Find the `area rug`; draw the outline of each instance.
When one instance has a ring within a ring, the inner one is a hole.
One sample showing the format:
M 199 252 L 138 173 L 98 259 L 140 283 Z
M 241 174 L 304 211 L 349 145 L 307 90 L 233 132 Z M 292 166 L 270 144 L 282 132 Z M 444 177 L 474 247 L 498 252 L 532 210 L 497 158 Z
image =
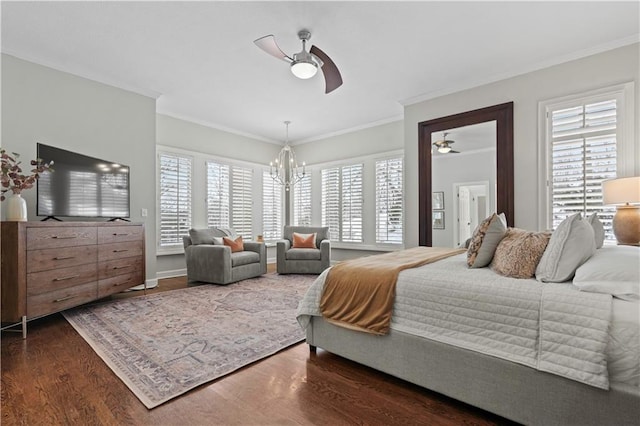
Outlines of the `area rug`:
M 205 285 L 112 301 L 78 308 L 64 312 L 66 319 L 147 408 L 153 408 L 194 388 L 275 353 L 304 339 L 304 334 L 295 318 L 297 305 L 316 276 L 269 274 L 225 286 Z

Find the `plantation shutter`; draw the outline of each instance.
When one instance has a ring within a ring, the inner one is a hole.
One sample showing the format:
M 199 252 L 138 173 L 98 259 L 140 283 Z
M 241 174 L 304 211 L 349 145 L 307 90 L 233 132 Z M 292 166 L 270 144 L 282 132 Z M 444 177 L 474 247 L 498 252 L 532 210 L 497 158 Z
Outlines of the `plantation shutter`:
M 311 226 L 311 214 L 312 210 L 311 199 L 311 175 L 306 175 L 302 180 L 294 185 L 293 219 L 294 225 L 301 226 Z
M 182 236 L 187 235 L 191 227 L 192 207 L 192 159 L 188 157 L 162 153 L 159 157 L 160 174 L 159 179 L 160 200 L 159 247 L 177 246 L 182 244 Z
M 263 173 L 263 238 L 267 241 L 273 241 L 282 238 L 283 227 L 282 214 L 282 186 L 273 179 L 269 171 L 265 170 Z
M 322 226 L 328 226 L 331 238 L 337 241 L 340 235 L 340 168 L 323 169 L 321 172 L 321 206 Z
M 239 166 L 231 166 L 231 177 L 232 217 L 231 216 L 232 227 L 236 233 L 246 239 L 252 238 L 252 180 L 252 169 Z
M 576 213 L 587 215 L 597 212 L 600 219 L 604 223 L 606 239 L 615 241 L 611 228 L 615 211 L 613 207 L 603 206 L 602 181 L 616 177 L 617 142 L 616 138 L 617 128 L 617 103 L 615 99 L 595 102 L 583 101 L 568 107 L 552 110 L 548 116 L 550 120 L 551 162 L 550 190 L 552 225 L 554 230 L 567 217 Z
M 230 227 L 230 195 L 229 191 L 230 173 L 230 169 L 228 165 L 214 162 L 206 162 L 207 174 L 207 227 Z
M 341 191 L 342 195 L 341 216 L 341 236 L 340 240 L 346 242 L 363 242 L 362 224 L 363 208 L 363 164 L 356 164 L 342 167 L 342 180 Z
M 376 161 L 375 165 L 376 183 L 376 243 L 402 244 L 403 239 L 403 220 L 402 216 L 403 206 L 403 161 L 402 157 L 394 158 Z

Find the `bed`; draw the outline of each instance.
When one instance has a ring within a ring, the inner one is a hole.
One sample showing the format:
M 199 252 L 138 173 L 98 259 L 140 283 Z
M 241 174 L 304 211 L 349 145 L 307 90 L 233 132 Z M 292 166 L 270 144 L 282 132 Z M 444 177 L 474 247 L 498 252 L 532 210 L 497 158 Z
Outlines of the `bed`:
M 319 306 L 325 280 L 331 269 L 319 276 L 298 306 L 298 320 L 306 332 L 306 340 L 312 350 L 317 347 L 523 424 L 538 425 L 640 425 L 640 315 L 637 295 L 616 294 L 621 284 L 625 293 L 637 291 L 640 247 L 605 246 L 577 269 L 575 282 L 551 283 L 505 277 L 488 268 L 472 269 L 467 267 L 465 254 L 459 254 L 422 266 L 404 270 L 398 276 L 389 334 L 380 336 L 338 326 L 322 317 Z

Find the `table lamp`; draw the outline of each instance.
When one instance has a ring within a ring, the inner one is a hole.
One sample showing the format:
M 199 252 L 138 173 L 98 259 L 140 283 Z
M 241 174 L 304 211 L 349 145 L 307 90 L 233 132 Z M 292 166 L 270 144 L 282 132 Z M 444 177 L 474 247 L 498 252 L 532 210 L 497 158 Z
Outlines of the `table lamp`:
M 617 211 L 613 219 L 613 231 L 619 245 L 640 245 L 640 205 L 640 176 L 632 177 L 620 178 L 603 181 L 602 185 L 603 195 L 603 203 L 606 205 L 617 205 Z

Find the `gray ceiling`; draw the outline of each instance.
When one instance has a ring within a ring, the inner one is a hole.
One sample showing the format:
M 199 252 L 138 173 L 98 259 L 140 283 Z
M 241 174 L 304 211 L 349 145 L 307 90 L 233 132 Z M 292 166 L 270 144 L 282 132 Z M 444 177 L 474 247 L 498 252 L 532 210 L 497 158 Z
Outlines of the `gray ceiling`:
M 163 113 L 280 144 L 284 137 L 284 120 L 291 120 L 290 140 L 299 143 L 361 127 L 401 119 L 404 105 L 639 41 L 640 2 L 314 2 L 2 2 L 2 51 L 24 59 L 157 98 L 157 111 Z M 344 85 L 326 96 L 321 72 L 311 80 L 298 80 L 291 74 L 286 63 L 269 56 L 254 45 L 252 40 L 271 33 L 289 56 L 301 49 L 296 33 L 304 27 L 312 32 L 311 45 L 315 44 L 332 58 L 342 72 Z

